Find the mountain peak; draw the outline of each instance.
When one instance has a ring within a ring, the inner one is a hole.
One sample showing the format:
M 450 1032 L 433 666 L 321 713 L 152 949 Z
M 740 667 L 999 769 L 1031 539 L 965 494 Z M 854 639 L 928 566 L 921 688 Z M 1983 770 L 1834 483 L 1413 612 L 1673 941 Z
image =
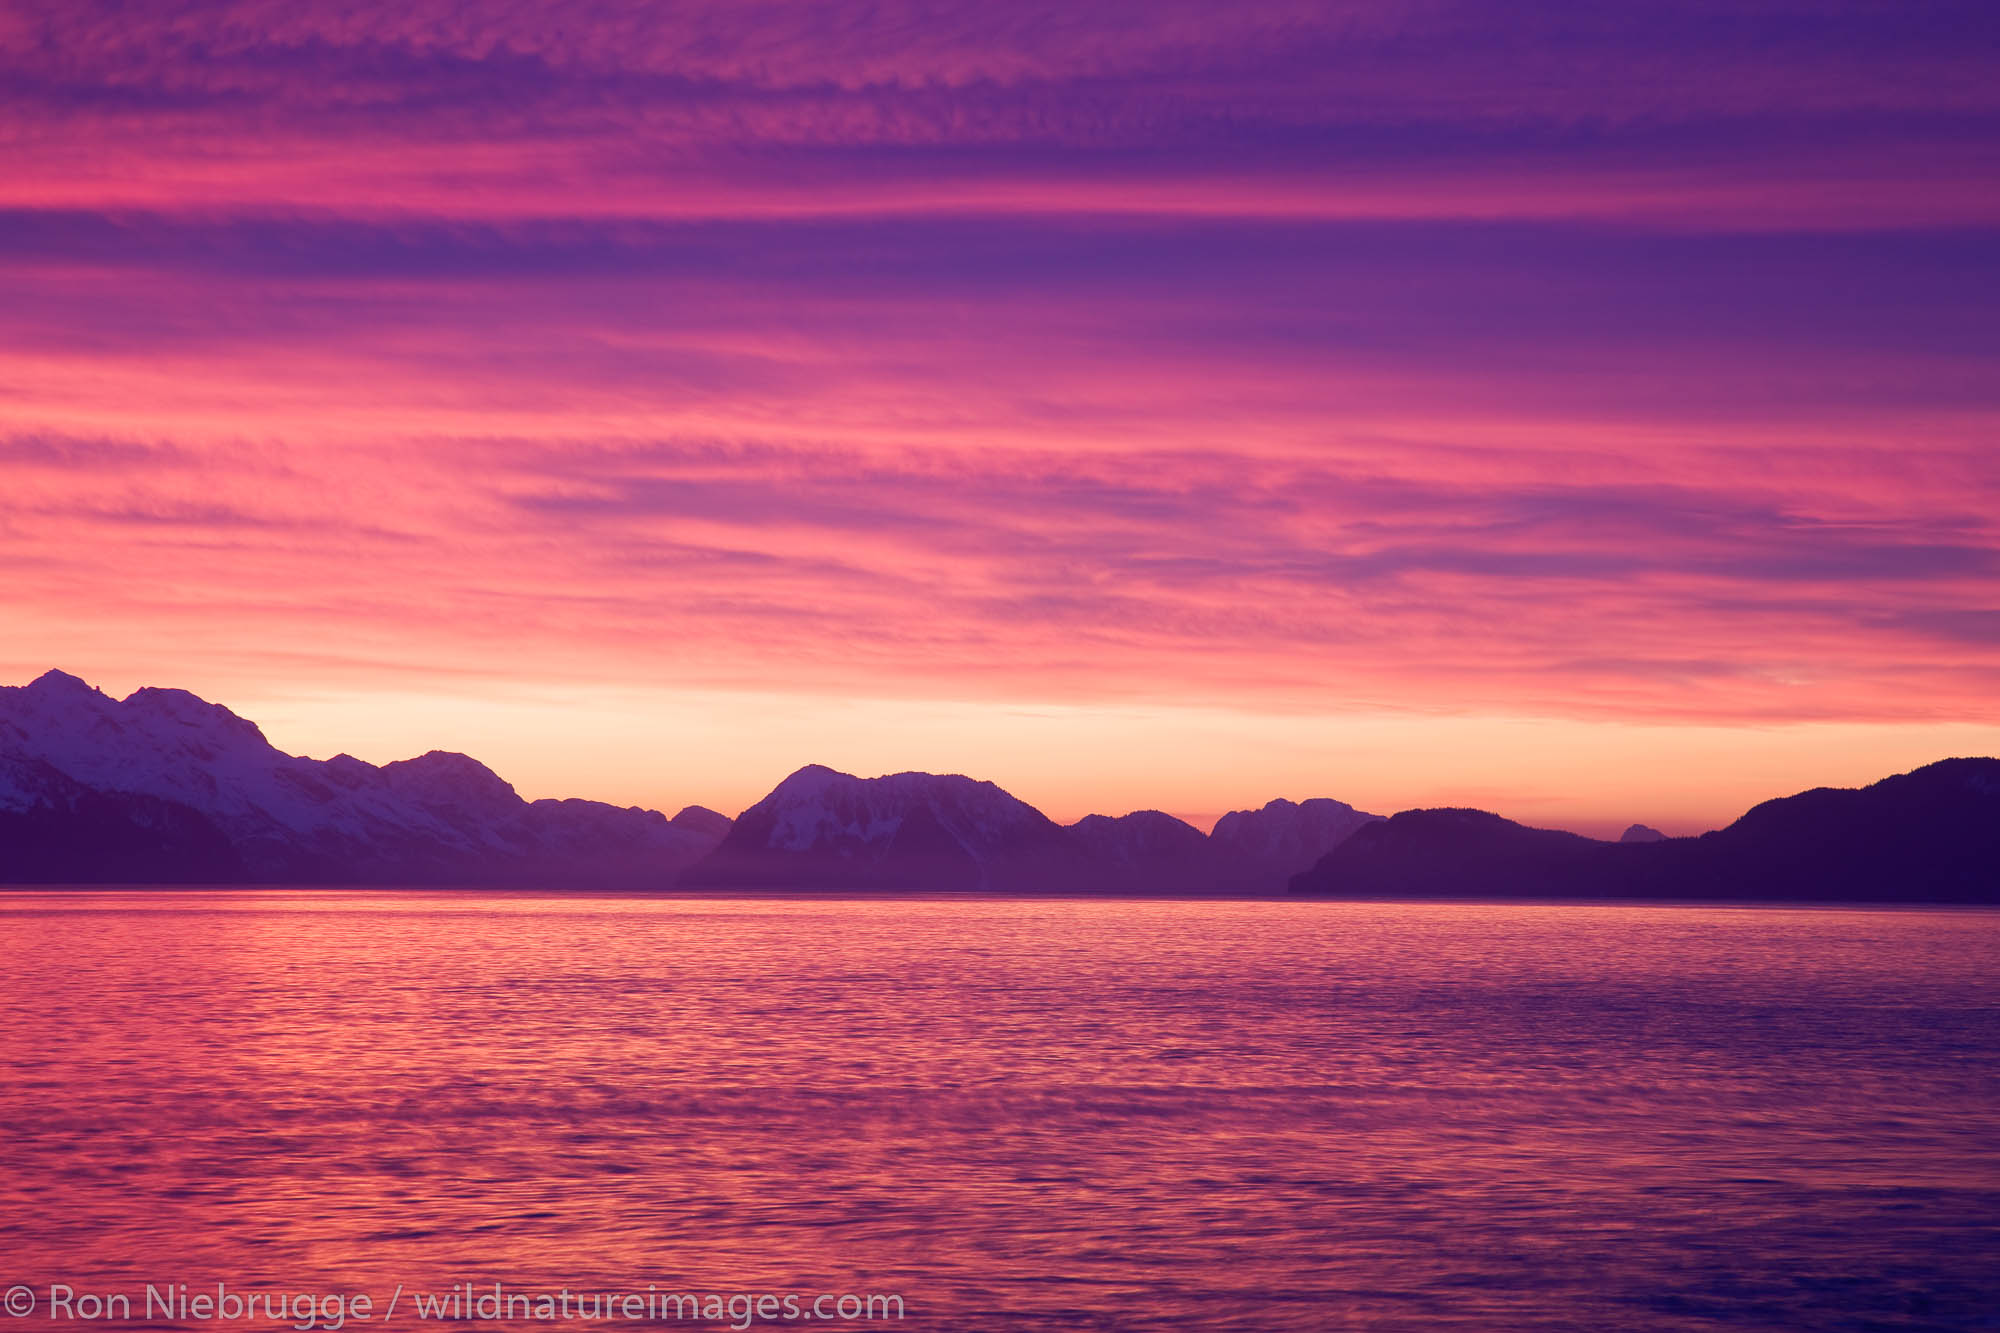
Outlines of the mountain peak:
M 483 883 L 557 882 L 658 888 L 719 841 L 729 822 L 718 816 L 672 824 L 658 812 L 579 801 L 526 803 L 489 768 L 468 756 L 441 750 L 379 768 L 344 753 L 326 762 L 290 755 L 271 746 L 254 723 L 182 689 L 147 687 L 117 701 L 63 671 L 50 671 L 29 685 L 0 687 L 0 815 L 11 822 L 0 838 L 0 880 L 32 872 L 55 883 L 116 877 L 225 882 Z M 157 854 L 149 869 L 133 858 L 150 847 Z
M 1959 785 L 1978 794 L 1988 796 L 2000 795 L 2000 761 L 1992 757 L 1954 757 L 1932 762 L 1888 781 L 1931 783 L 1942 785 Z
M 1317 797 L 1298 802 L 1277 797 L 1258 809 L 1232 811 L 1216 821 L 1209 836 L 1224 863 L 1237 867 L 1237 887 L 1269 891 L 1283 890 L 1292 875 L 1311 866 L 1358 829 L 1379 818 L 1331 798 Z
M 960 775 L 905 772 L 862 778 L 815 764 L 794 772 L 737 819 L 714 854 L 691 872 L 691 881 L 712 886 L 766 884 L 891 888 L 977 888 L 1045 882 L 1073 883 L 1081 849 L 1045 816 L 995 785 Z
M 767 800 L 781 793 L 797 796 L 805 796 L 822 791 L 835 783 L 861 781 L 854 775 L 845 773 L 814 762 L 801 767 L 784 778 L 767 796 Z
M 727 833 L 733 822 L 729 817 L 701 805 L 688 805 L 674 815 L 670 821 L 673 825 L 707 835 L 711 835 L 718 839 Z
M 1723 829 L 1688 838 L 1626 838 L 1615 844 L 1519 825 L 1491 813 L 1460 810 L 1407 811 L 1356 835 L 1292 882 L 1293 892 L 1354 897 L 1441 897 L 1603 899 L 1710 897 L 1729 900 L 1950 902 L 1993 903 L 1996 893 L 1995 865 L 2000 865 L 2000 760 L 1946 760 L 1857 789 L 1821 787 L 1763 802 Z
M 1104 885 L 1131 891 L 1197 891 L 1214 889 L 1228 876 L 1206 834 L 1183 821 L 1158 810 L 1142 810 L 1120 816 L 1088 815 L 1069 827 L 1069 831 L 1104 867 Z
M 222 705 L 209 702 L 188 691 L 174 688 L 141 687 L 123 701 L 126 708 L 185 726 L 220 731 L 241 740 L 260 745 L 268 744 L 259 727 Z
M 1635 823 L 1627 828 L 1618 840 L 1621 843 L 1628 844 L 1664 841 L 1667 835 L 1647 825 Z
M 420 771 L 441 776 L 454 776 L 477 780 L 495 779 L 498 775 L 483 763 L 461 752 L 433 750 L 407 760 L 393 761 L 384 767 L 400 766 L 411 771 Z
M 411 759 L 391 762 L 382 766 L 382 773 L 400 788 L 421 799 L 456 803 L 468 800 L 505 809 L 520 804 L 520 799 L 514 788 L 487 766 L 462 753 L 434 750 Z
M 81 678 L 58 669 L 50 669 L 24 687 L 41 696 L 93 696 L 104 697 L 102 693 Z

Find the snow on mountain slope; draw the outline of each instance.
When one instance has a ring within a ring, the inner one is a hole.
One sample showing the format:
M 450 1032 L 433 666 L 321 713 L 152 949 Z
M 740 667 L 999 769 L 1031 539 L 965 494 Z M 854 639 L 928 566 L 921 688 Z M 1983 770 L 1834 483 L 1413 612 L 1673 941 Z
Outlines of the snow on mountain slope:
M 42 761 L 0 754 L 0 883 L 226 882 L 243 877 L 244 865 L 226 836 L 213 822 L 188 806 L 151 796 L 100 792 L 74 781 Z
M 465 756 L 440 751 L 378 767 L 344 754 L 322 762 L 289 755 L 272 747 L 255 724 L 182 690 L 148 688 L 117 701 L 68 674 L 53 670 L 26 686 L 0 689 L 0 809 L 55 809 L 51 796 L 24 777 L 48 770 L 90 792 L 146 797 L 194 812 L 223 832 L 253 879 L 380 882 L 562 881 L 660 886 L 715 845 L 720 832 L 673 823 L 657 812 L 578 801 L 527 803 L 487 767 Z
M 1158 810 L 1113 817 L 1093 814 L 1065 828 L 992 783 L 959 776 L 907 772 L 865 779 L 813 764 L 794 773 L 741 815 L 715 852 L 688 872 L 683 883 L 712 887 L 983 890 L 1138 894 L 1277 890 L 1354 828 L 1374 818 L 1335 801 L 1274 802 L 1262 811 L 1226 816 L 1216 839 Z
M 958 776 L 905 772 L 863 781 L 816 765 L 803 768 L 779 785 L 765 801 L 773 817 L 768 846 L 794 851 L 892 841 L 915 809 L 927 810 L 968 851 L 979 852 L 993 849 L 1028 829 L 1038 833 L 1053 826 L 1040 812 L 991 783 Z
M 158 878 L 208 876 L 289 882 L 538 883 L 660 887 L 695 865 L 686 882 L 711 886 L 824 887 L 1135 893 L 1274 890 L 1371 817 L 1336 801 L 1281 802 L 1224 817 L 1211 837 L 1159 811 L 1087 818 L 1066 829 L 990 782 L 910 771 L 866 780 L 813 764 L 791 775 L 736 822 L 697 806 L 673 816 L 579 800 L 525 801 L 495 773 L 464 755 L 438 751 L 377 767 L 345 754 L 323 761 L 283 754 L 251 722 L 180 689 L 143 689 L 119 701 L 60 671 L 22 687 L 0 688 L 0 815 L 16 815 L 11 849 L 0 845 L 0 877 L 60 877 L 66 863 L 84 878 L 147 868 L 149 846 Z M 92 846 L 126 848 L 117 858 L 87 853 Z
M 792 774 L 740 817 L 712 855 L 689 871 L 683 882 L 708 886 L 1051 890 L 1085 888 L 1092 878 L 1090 857 L 1070 833 L 995 785 L 961 776 L 906 772 L 866 780 L 812 764 Z

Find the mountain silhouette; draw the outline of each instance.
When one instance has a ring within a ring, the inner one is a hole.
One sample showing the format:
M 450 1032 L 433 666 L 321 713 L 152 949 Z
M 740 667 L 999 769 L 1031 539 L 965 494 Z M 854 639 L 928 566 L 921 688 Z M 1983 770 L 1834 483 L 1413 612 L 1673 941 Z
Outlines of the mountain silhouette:
M 1273 802 L 1260 811 L 1233 812 L 1209 835 L 1161 811 L 1140 811 L 1118 816 L 1090 815 L 1066 827 L 993 784 L 962 776 L 908 772 L 867 779 L 811 764 L 791 775 L 742 815 L 712 854 L 688 871 L 681 882 L 687 887 L 1161 894 L 1274 891 L 1368 817 L 1336 801 Z
M 252 722 L 182 690 L 142 689 L 119 701 L 64 673 L 53 670 L 25 687 L 0 688 L 0 882 L 220 882 L 426 884 L 533 884 L 586 887 L 661 888 L 719 841 L 728 821 L 697 806 L 676 816 L 582 800 L 525 801 L 489 768 L 462 754 L 438 752 L 378 766 L 344 755 L 321 761 L 281 753 Z
M 1282 892 L 1293 874 L 1313 864 L 1364 826 L 1382 818 L 1329 798 L 1315 798 L 1300 802 L 1273 800 L 1260 809 L 1232 812 L 1219 819 L 1211 834 L 1215 855 L 1225 868 L 1229 885 L 1248 892 Z
M 1693 837 L 1611 843 L 1525 826 L 1480 810 L 1440 809 L 1407 811 L 1364 828 L 1290 882 L 1296 894 L 1363 898 L 1594 899 L 1624 898 L 1763 901 L 1858 901 L 1896 903 L 2000 903 L 2000 759 L 1957 757 L 1855 789 L 1819 788 L 1762 803 L 1722 830 Z
M 1081 890 L 1090 887 L 1092 866 L 1084 846 L 1071 832 L 993 784 L 961 776 L 906 772 L 867 780 L 811 764 L 790 775 L 767 796 L 742 813 L 713 852 L 684 875 L 683 885 L 702 888 L 938 890 Z
M 1522 825 L 1483 810 L 1415 809 L 1384 819 L 1323 798 L 1228 813 L 1207 833 L 1158 810 L 1089 816 L 1065 827 L 989 781 L 913 771 L 866 779 L 814 764 L 794 772 L 735 821 L 698 805 L 673 815 L 579 799 L 527 801 L 490 769 L 466 755 L 440 751 L 377 766 L 343 754 L 321 761 L 279 752 L 253 723 L 183 690 L 146 688 L 117 700 L 55 670 L 22 687 L 0 687 L 0 883 L 475 884 L 640 889 L 969 891 L 1096 894 L 1291 893 L 1364 898 L 1619 899 L 2000 903 L 2000 759 L 1949 759 L 1857 789 L 1816 789 L 1760 804 L 1723 830 L 1674 839 L 1635 824 L 1615 843 Z

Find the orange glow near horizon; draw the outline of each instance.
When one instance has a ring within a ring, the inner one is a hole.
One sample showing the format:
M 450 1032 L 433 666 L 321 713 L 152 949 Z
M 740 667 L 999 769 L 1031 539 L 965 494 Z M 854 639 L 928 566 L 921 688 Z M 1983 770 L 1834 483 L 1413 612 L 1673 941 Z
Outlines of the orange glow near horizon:
M 1759 801 L 1814 785 L 1856 786 L 1948 756 L 2000 752 L 2000 726 L 1953 723 L 1864 724 L 1825 722 L 1770 726 L 1644 724 L 1556 718 L 1398 714 L 1294 715 L 1169 706 L 976 703 L 707 690 L 523 687 L 470 681 L 425 692 L 289 689 L 228 700 L 283 750 L 323 759 L 342 752 L 379 764 L 437 748 L 472 753 L 514 784 L 526 799 L 579 797 L 667 811 L 698 803 L 735 817 L 803 763 L 816 762 L 863 776 L 908 770 L 962 773 L 992 781 L 1064 824 L 1089 814 L 1160 808 L 1206 831 L 1222 814 L 1273 800 L 1329 796 L 1377 814 L 1444 804 L 1492 809 L 1522 822 L 1611 838 L 1636 821 L 1679 836 L 1722 826 Z

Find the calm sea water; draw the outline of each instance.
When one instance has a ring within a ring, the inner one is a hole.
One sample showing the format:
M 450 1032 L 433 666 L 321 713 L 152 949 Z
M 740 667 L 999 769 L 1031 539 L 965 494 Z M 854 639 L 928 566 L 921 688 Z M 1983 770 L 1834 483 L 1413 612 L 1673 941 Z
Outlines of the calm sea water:
M 1235 902 L 649 900 L 401 892 L 0 893 L 0 1284 L 24 1284 L 37 1307 L 14 1328 L 79 1328 L 90 1297 L 131 1296 L 130 1328 L 283 1327 L 145 1316 L 145 1287 L 371 1296 L 373 1328 L 454 1327 L 415 1316 L 412 1294 L 489 1291 L 902 1296 L 907 1329 L 2000 1329 L 2000 914 Z M 740 1326 L 740 1304 L 721 1321 L 502 1319 L 457 1328 Z M 67 1317 L 47 1305 L 54 1284 L 72 1289 Z

